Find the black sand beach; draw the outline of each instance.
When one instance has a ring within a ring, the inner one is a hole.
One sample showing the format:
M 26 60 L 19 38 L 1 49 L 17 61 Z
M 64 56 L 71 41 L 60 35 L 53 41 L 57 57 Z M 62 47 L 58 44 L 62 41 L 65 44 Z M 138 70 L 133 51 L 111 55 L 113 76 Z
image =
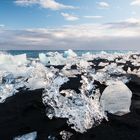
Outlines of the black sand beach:
M 105 139 L 110 140 L 140 140 L 140 78 L 135 75 L 129 74 L 126 76 L 132 78 L 127 84 L 128 88 L 132 91 L 133 95 L 132 94 L 131 112 L 127 114 L 122 116 L 118 116 L 111 114 L 107 114 L 109 122 L 105 120 L 98 126 L 93 128 L 82 134 L 76 132 L 70 128 L 67 124 L 65 119 L 54 118 L 51 120 L 47 117 L 45 112 L 46 108 L 42 102 L 42 95 L 43 89 L 39 89 L 31 91 L 32 90 L 24 90 L 22 89 L 17 93 L 11 97 L 7 98 L 5 102 L 0 104 L 0 140 L 12 140 L 16 136 L 22 135 L 30 132 L 37 131 L 37 140 L 47 140 L 49 136 L 55 137 L 55 140 L 62 138 L 59 134 L 61 130 L 67 130 L 73 133 L 73 136 L 69 140 L 101 140 Z M 80 80 L 81 75 L 77 75 L 77 78 L 70 78 L 70 81 L 62 85 L 60 90 L 69 88 L 74 90 L 78 92 L 81 85 Z M 128 62 L 125 64 L 117 64 L 120 65 L 124 65 L 123 69 L 127 70 L 129 66 L 132 70 L 133 69 L 137 68 Z M 101 84 L 97 81 L 95 81 L 96 85 L 100 88 L 101 94 L 107 85 Z M 94 68 L 99 69 L 98 64 L 103 61 L 108 61 L 106 60 L 98 60 L 99 62 L 95 61 L 91 61 L 94 63 Z M 57 66 L 60 70 L 63 66 Z M 77 68 L 73 66 L 74 69 Z

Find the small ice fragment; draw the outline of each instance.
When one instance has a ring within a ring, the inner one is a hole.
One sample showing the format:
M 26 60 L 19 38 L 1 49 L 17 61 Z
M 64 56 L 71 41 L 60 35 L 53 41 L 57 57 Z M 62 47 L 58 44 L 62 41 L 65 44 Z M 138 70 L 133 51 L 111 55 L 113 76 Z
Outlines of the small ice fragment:
M 40 53 L 39 55 L 39 59 L 42 64 L 47 65 L 64 65 L 65 63 L 65 59 L 62 54 L 61 54 L 57 52 L 49 52 L 51 53 L 47 53 L 47 57 L 44 53 Z
M 54 136 L 50 135 L 49 135 L 47 140 L 57 140 Z
M 16 55 L 14 56 L 6 54 L 0 54 L 0 64 L 11 64 L 22 65 L 27 63 L 27 59 L 26 54 Z
M 70 138 L 73 134 L 70 132 L 64 130 L 60 132 L 60 136 L 61 135 L 63 140 L 69 140 Z
M 2 103 L 6 100 L 5 99 L 15 94 L 16 92 L 16 90 L 12 84 L 4 84 L 6 85 L 1 85 L 0 88 L 0 103 Z
M 11 73 L 5 73 L 7 74 L 3 75 L 2 79 L 2 83 L 5 84 L 14 84 L 15 83 L 15 79 L 13 74 Z
M 13 63 L 17 64 L 18 65 L 22 65 L 27 64 L 28 60 L 27 62 L 27 58 L 26 54 L 19 54 L 21 55 L 17 55 L 13 56 Z
M 37 136 L 37 132 L 34 132 L 30 133 L 20 136 L 14 138 L 13 140 L 35 140 Z

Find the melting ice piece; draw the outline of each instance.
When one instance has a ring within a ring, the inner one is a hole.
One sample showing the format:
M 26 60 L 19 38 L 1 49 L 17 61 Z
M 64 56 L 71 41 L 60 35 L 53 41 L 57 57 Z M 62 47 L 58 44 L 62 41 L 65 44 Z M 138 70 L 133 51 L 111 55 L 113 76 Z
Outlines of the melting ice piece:
M 27 63 L 27 58 L 26 54 L 19 54 L 21 55 L 17 55 L 13 56 L 13 62 L 18 65 L 23 65 Z
M 28 76 L 28 79 L 26 83 L 25 82 L 26 87 L 32 90 L 38 89 L 41 88 L 45 88 L 45 87 L 47 83 L 47 78 L 51 76 L 52 73 L 49 71 L 48 70 L 43 64 L 39 63 L 35 63 L 31 70 L 27 72 L 31 75 Z
M 17 55 L 13 56 L 8 54 L 0 54 L 0 64 L 11 64 L 22 65 L 27 63 L 27 59 L 26 54 Z
M 39 59 L 41 63 L 45 65 L 49 63 L 49 60 L 44 53 L 39 53 Z
M 15 94 L 16 92 L 16 90 L 12 84 L 4 84 L 6 85 L 1 85 L 0 88 L 0 103 L 3 103 L 7 97 L 9 97 Z
M 68 118 L 67 124 L 68 123 L 69 125 L 73 125 L 71 128 L 78 132 L 82 133 L 86 131 L 92 127 L 97 125 L 100 124 L 104 117 L 105 118 L 106 117 L 100 105 L 99 99 L 100 95 L 95 93 L 94 98 L 91 98 L 85 95 L 84 91 L 88 93 L 88 90 L 91 90 L 93 87 L 90 88 L 86 87 L 86 80 L 88 84 L 89 83 L 86 78 L 84 79 L 83 80 L 84 84 L 85 85 L 81 86 L 81 92 L 82 93 L 78 94 L 73 90 L 69 89 L 67 90 L 63 90 L 60 92 L 59 93 L 59 89 L 63 83 L 65 83 L 69 80 L 67 79 L 69 78 L 58 75 L 60 76 L 57 76 L 49 82 L 48 86 L 44 92 L 43 95 L 43 102 L 46 106 L 46 104 L 52 107 L 52 112 L 50 109 L 48 113 L 47 111 L 47 115 L 51 120 L 53 117 L 62 118 Z
M 2 78 L 2 83 L 5 84 L 14 84 L 15 83 L 15 79 L 13 74 L 11 73 L 6 73 Z
M 45 88 L 45 86 L 47 82 L 44 81 L 46 80 L 39 78 L 30 78 L 29 80 L 28 78 L 28 83 L 26 83 L 26 87 L 32 90 L 43 88 Z
M 105 111 L 107 111 L 113 114 L 119 115 L 120 116 L 126 114 L 130 112 L 130 108 L 131 102 L 132 92 L 130 90 L 123 82 L 120 81 L 116 83 L 108 86 L 103 92 L 100 100 L 101 104 Z
M 69 140 L 70 138 L 73 134 L 70 132 L 64 130 L 60 132 L 60 135 L 62 135 L 62 139 L 65 140 Z
M 40 62 L 46 65 L 64 65 L 65 63 L 65 58 L 62 56 L 63 55 L 57 52 L 50 52 L 46 54 L 48 55 L 47 57 L 45 54 L 41 53 L 39 54 L 39 58 Z
M 89 52 L 82 54 L 82 58 L 85 60 L 92 60 L 93 59 L 93 55 Z
M 69 49 L 69 50 L 64 52 L 64 57 L 77 57 L 77 55 L 73 50 Z
M 15 137 L 13 140 L 35 140 L 37 136 L 37 132 L 31 132 L 33 133 L 29 133 L 22 136 Z
M 49 138 L 45 140 L 56 140 L 58 139 L 54 137 L 56 136 L 49 135 L 48 137 Z
M 98 66 L 103 66 L 103 67 L 108 65 L 110 63 L 106 62 L 100 62 Z
M 87 61 L 83 60 L 80 60 L 79 64 L 78 65 L 79 67 L 83 69 L 84 68 L 86 69 L 91 66 L 90 65 Z

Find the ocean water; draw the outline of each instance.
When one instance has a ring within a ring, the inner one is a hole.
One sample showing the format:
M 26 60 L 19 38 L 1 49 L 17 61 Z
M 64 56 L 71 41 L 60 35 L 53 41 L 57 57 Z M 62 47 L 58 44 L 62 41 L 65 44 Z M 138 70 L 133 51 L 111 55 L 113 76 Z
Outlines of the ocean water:
M 55 52 L 57 52 L 62 53 L 66 50 L 10 50 L 6 51 L 3 51 L 9 53 L 13 55 L 23 54 L 26 53 L 27 57 L 30 58 L 37 58 L 39 53 Z M 119 53 L 126 53 L 132 50 L 76 50 L 73 52 L 76 52 L 78 56 L 82 56 L 80 55 L 84 54 L 88 52 L 92 54 L 97 54 L 103 52 L 110 53 L 108 54 Z

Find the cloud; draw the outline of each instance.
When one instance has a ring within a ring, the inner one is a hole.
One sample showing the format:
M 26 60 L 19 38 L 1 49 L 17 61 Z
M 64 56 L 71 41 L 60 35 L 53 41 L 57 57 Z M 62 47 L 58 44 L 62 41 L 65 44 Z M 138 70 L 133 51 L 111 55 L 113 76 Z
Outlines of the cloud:
M 78 17 L 67 13 L 63 13 L 62 11 L 61 15 L 65 18 L 65 20 L 71 21 L 75 21 L 79 19 Z
M 38 4 L 38 0 L 17 0 L 13 2 L 17 4 L 17 5 L 24 6 L 28 6 L 34 4 Z
M 135 28 L 136 29 L 139 28 L 140 26 L 140 19 L 130 18 L 128 19 L 127 19 L 123 21 L 116 22 L 112 23 L 108 23 L 104 24 L 111 28 L 116 29 L 121 29 L 119 30 L 124 29 L 122 30 L 126 29 L 128 30 L 129 29 L 133 29 L 133 32 Z M 135 31 L 136 33 L 137 31 L 135 29 Z
M 76 49 L 96 49 L 94 50 L 109 49 L 111 50 L 116 49 L 131 49 L 140 50 L 139 46 L 140 42 L 140 19 L 136 19 L 132 18 L 131 19 L 127 19 L 123 21 L 113 22 L 114 23 L 96 24 L 89 24 L 73 25 L 69 25 L 57 28 L 47 28 L 37 29 L 15 30 L 10 30 L 4 28 L 0 28 L 0 43 L 1 49 L 52 49 L 56 50 L 61 49 L 69 49 L 67 48 Z
M 91 19 L 100 19 L 104 17 L 102 16 L 84 16 L 84 18 Z
M 103 9 L 109 8 L 110 7 L 109 3 L 105 2 L 101 1 L 103 2 L 99 2 L 97 3 L 98 7 L 98 8 Z
M 25 6 L 38 5 L 43 8 L 45 8 L 53 10 L 69 9 L 75 9 L 76 7 L 69 5 L 65 5 L 61 3 L 57 2 L 54 0 L 16 0 L 15 3 L 16 4 L 20 6 Z
M 133 0 L 130 4 L 130 5 L 135 6 L 140 6 L 140 0 Z
M 0 28 L 2 28 L 6 26 L 4 24 L 0 24 Z
M 62 12 L 61 15 L 66 19 L 64 20 L 73 21 L 79 20 L 79 18 L 79 17 L 74 15 Z M 80 18 L 93 19 L 100 19 L 104 17 L 100 16 L 82 16 L 84 17 L 80 17 Z

